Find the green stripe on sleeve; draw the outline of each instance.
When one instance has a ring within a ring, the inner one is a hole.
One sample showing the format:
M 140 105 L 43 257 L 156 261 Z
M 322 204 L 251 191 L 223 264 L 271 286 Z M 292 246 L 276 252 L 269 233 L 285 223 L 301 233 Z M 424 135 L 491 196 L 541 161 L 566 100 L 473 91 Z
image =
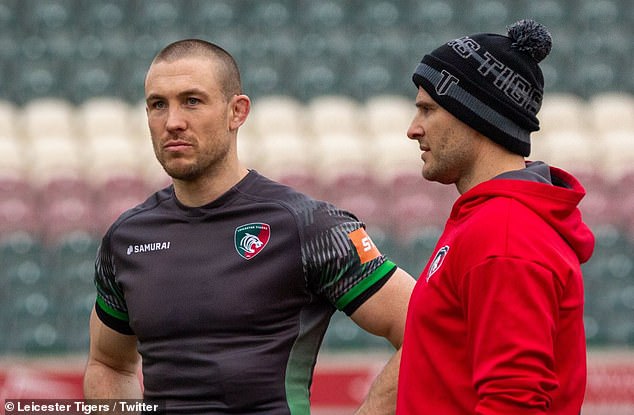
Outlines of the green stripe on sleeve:
M 387 260 L 372 273 L 349 291 L 337 300 L 335 305 L 339 310 L 343 309 L 357 297 L 366 290 L 380 280 L 397 266 L 391 261 Z
M 109 315 L 117 319 L 127 322 L 129 321 L 128 315 L 127 314 L 114 309 L 107 304 L 100 296 L 97 296 L 97 303 L 103 311 L 107 313 Z

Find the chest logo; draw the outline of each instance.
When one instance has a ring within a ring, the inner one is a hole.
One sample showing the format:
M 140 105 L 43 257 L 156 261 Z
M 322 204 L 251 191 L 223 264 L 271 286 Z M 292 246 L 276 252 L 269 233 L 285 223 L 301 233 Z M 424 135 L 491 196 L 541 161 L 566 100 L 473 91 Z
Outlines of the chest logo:
M 166 250 L 170 249 L 171 241 L 165 241 L 161 242 L 154 242 L 142 244 L 133 245 L 129 245 L 126 252 L 128 256 L 129 255 L 141 253 Z
M 434 273 L 441 267 L 448 252 L 450 247 L 447 244 L 438 251 L 429 266 L 428 273 L 427 272 L 426 282 L 428 282 Z
M 250 223 L 239 226 L 235 230 L 234 241 L 235 247 L 239 255 L 248 260 L 254 257 L 264 249 L 270 238 L 270 225 L 263 223 Z

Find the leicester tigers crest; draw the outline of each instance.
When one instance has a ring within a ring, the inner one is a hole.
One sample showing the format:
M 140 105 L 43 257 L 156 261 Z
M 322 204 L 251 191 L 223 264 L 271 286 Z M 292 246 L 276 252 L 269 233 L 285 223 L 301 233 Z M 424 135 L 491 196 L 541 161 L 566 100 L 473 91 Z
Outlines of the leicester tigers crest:
M 441 266 L 450 248 L 448 245 L 444 245 L 437 253 L 429 266 L 428 273 L 426 278 L 426 282 L 428 282 L 432 276 Z
M 234 242 L 237 252 L 244 258 L 248 260 L 255 256 L 264 249 L 270 238 L 270 225 L 263 223 L 250 223 L 237 227 L 235 230 Z

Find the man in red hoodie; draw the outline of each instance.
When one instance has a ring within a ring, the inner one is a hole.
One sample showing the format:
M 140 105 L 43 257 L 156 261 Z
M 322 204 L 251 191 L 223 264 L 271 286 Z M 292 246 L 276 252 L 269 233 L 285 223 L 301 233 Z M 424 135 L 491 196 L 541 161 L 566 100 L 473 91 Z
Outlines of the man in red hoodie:
M 449 41 L 424 57 L 412 77 L 418 89 L 416 100 L 417 112 L 408 131 L 408 137 L 419 142 L 424 164 L 422 172 L 424 179 L 455 185 L 460 193 L 433 254 L 418 281 L 410 301 L 399 378 L 397 414 L 467 415 L 579 414 L 586 386 L 586 354 L 583 321 L 583 285 L 580 265 L 591 257 L 595 238 L 582 220 L 578 205 L 586 191 L 572 175 L 540 162 L 525 161 L 530 152 L 530 133 L 540 128 L 536 115 L 541 105 L 544 80 L 538 64 L 551 50 L 551 36 L 543 26 L 531 20 L 521 20 L 508 29 L 508 35 L 477 34 Z

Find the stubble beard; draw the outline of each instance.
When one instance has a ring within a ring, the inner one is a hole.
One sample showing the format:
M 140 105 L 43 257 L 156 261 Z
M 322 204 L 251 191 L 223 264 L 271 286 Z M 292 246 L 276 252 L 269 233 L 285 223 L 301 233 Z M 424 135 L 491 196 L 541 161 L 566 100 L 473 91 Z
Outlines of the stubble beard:
M 459 179 L 460 163 L 463 161 L 462 154 L 448 154 L 438 151 L 437 153 L 430 157 L 428 161 L 423 164 L 422 175 L 426 180 L 446 185 L 453 184 Z
M 191 161 L 181 160 L 179 156 L 174 157 L 156 156 L 163 169 L 172 179 L 187 182 L 193 182 L 205 177 L 209 177 L 213 176 L 215 171 L 222 169 L 228 157 L 229 148 L 227 147 L 212 152 L 202 154 L 198 153 L 195 159 Z

